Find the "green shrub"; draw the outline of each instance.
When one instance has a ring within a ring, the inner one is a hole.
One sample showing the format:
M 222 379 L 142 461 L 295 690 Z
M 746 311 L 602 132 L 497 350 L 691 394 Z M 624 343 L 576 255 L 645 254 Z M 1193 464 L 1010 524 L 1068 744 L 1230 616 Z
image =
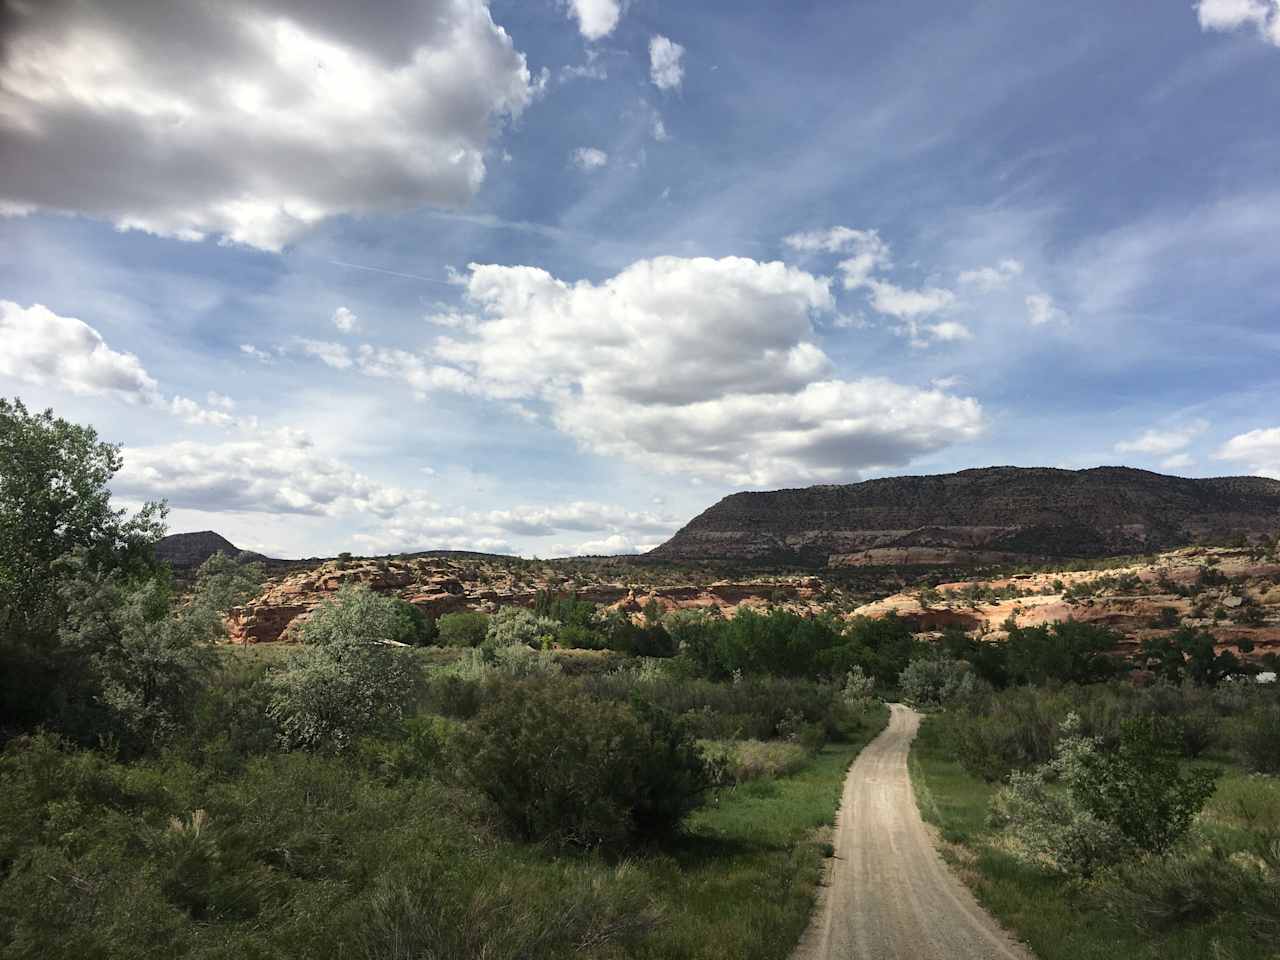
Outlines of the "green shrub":
M 907 702 L 926 707 L 939 707 L 973 695 L 975 691 L 974 679 L 969 663 L 963 660 L 957 660 L 926 657 L 911 661 L 898 679 L 898 684 Z
M 600 650 L 609 648 L 607 637 L 597 630 L 580 624 L 570 623 L 560 627 L 558 641 L 561 647 L 572 649 Z
M 676 641 L 662 622 L 646 618 L 643 624 L 633 622 L 631 617 L 620 611 L 613 611 L 600 622 L 600 629 L 604 639 L 604 645 L 609 649 L 639 657 L 672 657 L 677 651 Z
M 539 878 L 514 871 L 496 879 L 467 866 L 450 871 L 432 864 L 402 868 L 380 879 L 368 898 L 360 924 L 358 956 L 379 960 L 450 960 L 466 958 L 489 960 L 554 960 L 576 956 L 620 957 L 633 955 L 662 918 L 643 874 L 623 863 L 605 876 L 584 866 L 567 863 L 552 883 L 539 884 Z
M 502 648 L 519 644 L 536 649 L 547 647 L 556 639 L 560 629 L 559 621 L 535 615 L 532 611 L 521 607 L 507 606 L 499 609 L 489 619 L 484 644 L 488 648 Z
M 461 729 L 460 723 L 438 716 L 422 715 L 408 718 L 404 721 L 400 735 L 382 739 L 368 738 L 360 742 L 359 748 L 366 765 L 386 779 L 397 780 L 411 777 L 421 778 L 433 773 L 438 775 L 447 768 L 450 749 Z
M 67 560 L 68 573 L 60 589 L 67 611 L 60 631 L 63 651 L 77 653 L 81 660 L 81 676 L 91 683 L 91 702 L 82 706 L 81 718 L 95 717 L 97 737 L 112 737 L 130 754 L 167 742 L 190 721 L 192 709 L 216 662 L 209 644 L 222 632 L 221 617 L 211 607 L 192 605 L 174 609 L 169 578 L 157 575 L 138 579 L 125 578 L 120 571 L 94 572 L 81 555 Z
M 523 839 L 589 847 L 625 845 L 672 832 L 700 802 L 708 780 L 693 739 L 663 711 L 650 707 L 597 700 L 570 684 L 539 681 L 506 685 L 480 710 L 461 740 L 459 753 L 465 777 L 492 800 L 509 827 Z
M 779 739 L 786 743 L 800 747 L 807 754 L 816 753 L 826 741 L 826 731 L 821 723 L 808 722 L 799 711 L 789 711 L 777 725 L 774 732 Z
M 378 734 L 394 726 L 403 716 L 406 707 L 421 680 L 421 670 L 410 653 L 381 645 L 338 641 L 305 646 L 290 657 L 284 669 L 268 676 L 269 714 L 277 726 L 279 742 L 287 749 L 306 749 L 339 753 L 351 747 L 359 737 Z
M 1114 749 L 1105 750 L 1098 739 L 1081 735 L 1079 718 L 1072 713 L 1066 720 L 1052 759 L 1032 772 L 1015 771 L 993 800 L 993 822 L 1006 828 L 1015 840 L 1014 850 L 1026 859 L 1051 866 L 1069 875 L 1090 876 L 1102 867 L 1145 855 L 1167 853 L 1184 834 L 1215 788 L 1217 771 L 1181 770 L 1173 726 L 1160 717 L 1135 717 L 1125 724 L 1122 737 Z
M 522 643 L 515 643 L 484 651 L 485 660 L 491 670 L 508 677 L 516 679 L 523 679 L 532 677 L 559 676 L 562 672 L 562 668 L 550 650 L 535 650 Z M 478 651 L 470 651 L 474 655 Z
M 1144 859 L 1117 867 L 1096 889 L 1091 899 L 1105 912 L 1150 933 L 1161 933 L 1185 926 L 1227 920 L 1247 929 L 1262 943 L 1273 943 L 1280 933 L 1280 865 L 1233 856 L 1211 845 L 1183 848 L 1168 857 Z
M 488 629 L 489 618 L 485 614 L 471 611 L 459 611 L 442 615 L 436 622 L 438 642 L 443 646 L 460 647 L 475 647 L 484 642 Z
M 481 678 L 462 676 L 454 672 L 440 670 L 431 672 L 424 683 L 424 701 L 430 711 L 446 716 L 464 720 L 473 717 L 484 701 L 484 684 Z
M 196 762 L 204 762 L 224 773 L 238 768 L 249 757 L 264 754 L 276 748 L 278 732 L 269 711 L 268 667 L 264 664 L 244 665 L 234 660 L 224 666 L 202 690 L 195 703 L 188 735 L 182 738 L 182 753 Z
M 1055 703 L 1031 689 L 1021 688 L 1004 692 L 976 710 L 949 714 L 948 719 L 949 739 L 960 762 L 969 773 L 990 783 L 1005 779 L 1012 771 L 1045 762 L 1050 758 L 1057 736 L 1059 720 Z
M 431 629 L 429 620 L 412 605 L 396 597 L 380 595 L 363 585 L 348 585 L 341 588 L 335 597 L 321 604 L 309 617 L 300 629 L 302 642 L 312 646 L 336 643 L 364 643 L 388 641 L 409 644 L 421 644 L 427 642 Z
M 685 719 L 694 735 L 702 739 L 773 739 L 781 722 L 790 715 L 799 715 L 805 723 L 820 724 L 829 739 L 844 739 L 857 728 L 863 712 L 851 710 L 834 684 L 770 677 L 747 677 L 736 683 L 717 683 L 702 679 L 689 679 L 678 675 L 678 658 L 668 671 L 639 674 L 634 671 L 617 671 L 606 676 L 586 678 L 586 688 L 593 694 L 602 698 L 627 702 L 638 698 Z
M 712 771 L 711 778 L 718 785 L 743 783 L 762 778 L 774 778 L 788 775 L 804 768 L 812 753 L 802 744 L 784 741 L 738 740 L 699 740 L 699 749 L 708 768 Z
M 1236 722 L 1234 733 L 1238 751 L 1246 767 L 1256 772 L 1268 774 L 1280 774 L 1280 704 L 1259 706 Z

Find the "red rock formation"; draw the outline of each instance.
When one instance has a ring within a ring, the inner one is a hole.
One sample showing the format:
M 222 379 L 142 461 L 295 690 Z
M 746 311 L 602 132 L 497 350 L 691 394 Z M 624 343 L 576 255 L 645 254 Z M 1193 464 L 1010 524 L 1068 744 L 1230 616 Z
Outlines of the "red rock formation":
M 244 606 L 231 611 L 226 621 L 231 642 L 246 644 L 295 640 L 297 629 L 315 608 L 348 584 L 363 584 L 378 592 L 394 594 L 433 618 L 458 610 L 513 606 L 533 607 L 541 589 L 551 588 L 573 593 L 581 600 L 621 610 L 638 617 L 649 602 L 655 599 L 663 611 L 691 608 L 713 609 L 728 615 L 741 606 L 763 607 L 773 601 L 800 612 L 813 612 L 820 608 L 814 599 L 825 589 L 821 579 L 804 576 L 793 580 L 645 588 L 620 584 L 580 585 L 555 575 L 535 590 L 519 584 L 500 570 L 486 570 L 484 576 L 464 563 L 439 559 L 375 561 L 331 561 L 269 581 L 262 594 Z
M 1253 559 L 1249 550 L 1189 548 L 1158 556 L 1153 562 L 1102 571 L 1088 570 L 1020 575 L 1002 579 L 961 581 L 940 584 L 925 605 L 921 591 L 900 593 L 857 608 L 854 615 L 880 617 L 894 613 L 911 621 L 921 630 L 940 630 L 953 623 L 996 640 L 1005 636 L 1004 627 L 1011 617 L 1020 626 L 1035 626 L 1071 619 L 1107 626 L 1126 635 L 1126 646 L 1136 646 L 1147 638 L 1168 632 L 1175 623 L 1209 630 L 1222 648 L 1236 648 L 1242 641 L 1254 644 L 1253 657 L 1280 650 L 1280 563 Z M 1213 570 L 1228 582 L 1199 587 L 1194 597 L 1164 591 L 1171 585 L 1185 587 L 1199 583 L 1205 570 Z M 1072 598 L 1064 590 L 1085 588 L 1096 582 L 1095 594 Z M 967 599 L 989 591 L 1022 594 L 994 599 Z M 1239 611 L 1252 607 L 1255 623 L 1240 622 Z M 1138 585 L 1117 590 L 1117 585 L 1126 577 Z

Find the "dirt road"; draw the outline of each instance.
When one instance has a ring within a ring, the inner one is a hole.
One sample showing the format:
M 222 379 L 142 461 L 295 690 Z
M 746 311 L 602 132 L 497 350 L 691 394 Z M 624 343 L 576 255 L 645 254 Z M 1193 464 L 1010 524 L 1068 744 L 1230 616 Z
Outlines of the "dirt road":
M 943 863 L 918 812 L 908 773 L 908 750 L 919 726 L 920 714 L 895 703 L 889 725 L 857 758 L 846 780 L 836 828 L 835 850 L 818 908 L 793 960 L 1032 960 L 1030 953 L 1011 939 L 980 906 Z

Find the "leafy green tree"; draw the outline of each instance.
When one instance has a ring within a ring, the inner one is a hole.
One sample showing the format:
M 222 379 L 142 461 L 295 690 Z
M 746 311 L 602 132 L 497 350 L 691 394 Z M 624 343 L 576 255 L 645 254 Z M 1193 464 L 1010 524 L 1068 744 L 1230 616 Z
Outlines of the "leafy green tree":
M 342 588 L 335 599 L 321 606 L 302 629 L 303 648 L 289 658 L 285 668 L 268 676 L 269 714 L 277 725 L 283 747 L 340 753 L 352 747 L 361 737 L 385 733 L 402 720 L 407 706 L 422 681 L 422 673 L 414 655 L 385 643 L 389 640 L 404 642 L 414 628 L 394 598 L 382 597 L 363 586 Z
M 815 659 L 819 670 L 836 676 L 842 675 L 854 667 L 860 667 L 882 687 L 892 687 L 920 647 L 915 639 L 909 622 L 892 613 L 882 618 L 856 617 L 843 627 L 843 631 L 829 648 L 819 653 Z
M 486 647 L 497 648 L 520 644 L 533 648 L 539 648 L 550 644 L 558 635 L 561 623 L 547 617 L 537 615 L 531 611 L 520 607 L 509 606 L 500 608 L 489 620 L 484 643 Z
M 1187 831 L 1202 806 L 1214 792 L 1219 771 L 1207 769 L 1183 770 L 1180 760 L 1182 731 L 1172 718 L 1148 715 L 1131 718 L 1124 723 L 1119 743 L 1114 750 L 1094 751 L 1083 759 L 1082 777 L 1070 787 L 1076 800 L 1094 816 L 1115 826 L 1133 850 L 1146 854 L 1165 854 Z
M 243 563 L 219 551 L 208 558 L 198 569 L 192 599 L 193 603 L 221 614 L 252 599 L 260 591 L 265 575 L 263 564 L 255 562 Z
M 578 599 L 576 593 L 562 594 L 546 589 L 538 590 L 533 609 L 535 615 L 555 620 L 565 626 L 577 627 L 586 630 L 592 629 L 596 617 L 596 604 Z
M 911 661 L 899 677 L 899 686 L 906 700 L 917 705 L 930 707 L 943 706 L 972 694 L 976 690 L 972 668 L 965 660 L 922 657 Z
M 69 704 L 62 717 L 67 731 L 83 740 L 104 736 L 113 736 L 126 752 L 137 752 L 169 740 L 190 716 L 198 694 L 217 665 L 211 644 L 224 633 L 220 614 L 203 604 L 174 605 L 170 580 L 161 574 L 129 579 L 118 570 L 104 572 L 94 569 L 78 555 L 66 563 L 74 572 L 61 585 L 67 613 L 60 634 L 62 649 L 82 660 L 86 682 L 85 700 Z
M 339 643 L 374 643 L 388 641 L 413 645 L 423 643 L 422 634 L 427 630 L 425 618 L 410 604 L 398 598 L 378 594 L 366 586 L 357 584 L 342 587 L 334 598 L 319 606 L 301 628 L 301 637 L 304 643 L 312 645 Z
M 985 641 L 971 636 L 959 626 L 950 625 L 944 631 L 939 645 L 945 657 L 968 662 L 977 678 L 985 681 L 999 690 L 1009 685 L 1008 647 L 1002 643 Z
M 463 647 L 475 647 L 484 642 L 487 633 L 489 618 L 485 613 L 469 611 L 458 611 L 443 615 L 436 622 L 438 641 L 442 646 Z
M 61 630 L 68 611 L 63 588 L 70 577 L 119 571 L 132 576 L 144 576 L 152 564 L 151 547 L 163 534 L 164 505 L 147 503 L 136 515 L 112 508 L 108 483 L 123 463 L 119 447 L 100 441 L 92 428 L 71 424 L 48 411 L 33 414 L 18 400 L 0 400 L 0 727 L 28 727 L 42 722 L 60 725 L 66 710 L 93 698 L 92 682 L 81 649 L 65 647 Z M 67 564 L 73 554 L 79 558 L 74 568 Z
M 1200 686 L 1216 686 L 1225 679 L 1249 673 L 1247 666 L 1230 650 L 1217 651 L 1215 638 L 1210 632 L 1191 627 L 1185 627 L 1173 633 L 1150 638 L 1143 643 L 1137 659 L 1138 665 L 1154 672 L 1159 677 L 1173 684 L 1181 684 L 1185 678 Z M 1240 651 L 1246 653 L 1253 651 L 1253 645 L 1246 640 L 1239 644 Z
M 1112 630 L 1073 620 L 1032 627 L 1013 627 L 1009 632 L 1006 644 L 1009 681 L 1013 683 L 1038 685 L 1051 681 L 1086 684 L 1101 681 L 1115 676 L 1125 668 L 1114 652 L 1123 644 L 1123 637 Z

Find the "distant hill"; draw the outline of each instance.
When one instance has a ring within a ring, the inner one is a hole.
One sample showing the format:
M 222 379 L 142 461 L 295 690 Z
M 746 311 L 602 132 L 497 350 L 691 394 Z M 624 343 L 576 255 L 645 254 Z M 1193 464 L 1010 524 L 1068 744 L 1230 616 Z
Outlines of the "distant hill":
M 1044 468 L 990 467 L 949 474 L 878 479 L 859 483 L 730 495 L 701 514 L 647 556 L 663 560 L 769 560 L 839 565 L 982 562 L 1026 558 L 1089 558 L 1132 554 L 1228 539 L 1242 534 L 1255 539 L 1280 533 L 1280 481 L 1256 477 L 1187 479 L 1122 467 L 1102 467 L 1078 471 Z
M 212 531 L 203 531 L 170 535 L 163 538 L 155 545 L 154 551 L 156 558 L 177 569 L 199 566 L 215 554 L 221 552 L 233 557 L 251 560 L 266 560 L 262 555 L 242 550 L 220 535 Z

